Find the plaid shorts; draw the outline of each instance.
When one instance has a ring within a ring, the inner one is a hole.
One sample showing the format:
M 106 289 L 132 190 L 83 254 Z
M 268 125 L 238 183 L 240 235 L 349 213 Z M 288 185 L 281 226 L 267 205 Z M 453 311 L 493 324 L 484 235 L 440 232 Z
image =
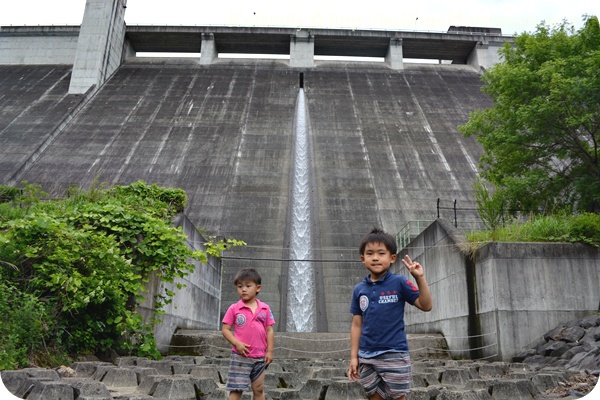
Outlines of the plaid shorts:
M 264 358 L 252 358 L 244 357 L 232 351 L 226 386 L 226 391 L 245 391 L 249 389 L 251 383 L 258 379 L 265 370 L 267 365 L 264 362 Z
M 372 358 L 359 358 L 359 370 L 360 376 L 359 380 L 369 397 L 377 393 L 384 399 L 390 400 L 399 398 L 409 393 L 411 380 L 411 362 L 409 352 L 394 352 L 390 353 L 385 353 Z

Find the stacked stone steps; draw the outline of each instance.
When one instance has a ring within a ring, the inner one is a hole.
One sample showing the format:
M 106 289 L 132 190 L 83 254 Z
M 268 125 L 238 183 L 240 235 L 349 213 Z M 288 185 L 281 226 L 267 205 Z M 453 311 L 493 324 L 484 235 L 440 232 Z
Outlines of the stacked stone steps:
M 323 333 L 275 332 L 275 359 L 323 359 L 348 358 L 350 351 L 349 333 Z M 220 331 L 194 330 L 179 330 L 173 335 L 169 349 L 169 354 L 186 355 L 201 355 L 217 358 L 229 358 L 232 346 L 225 340 Z M 450 359 L 447 343 L 442 334 L 407 334 L 412 359 Z
M 219 400 L 227 398 L 225 387 L 229 359 L 200 356 L 169 356 L 159 361 L 135 357 L 116 358 L 113 363 L 105 362 L 76 362 L 71 367 L 60 370 L 32 368 L 15 371 L 2 371 L 3 384 L 18 397 L 30 400 Z M 524 364 L 514 363 L 431 359 L 414 361 L 413 387 L 408 400 L 491 399 L 546 399 L 558 397 L 546 392 L 569 378 L 574 373 L 563 370 L 534 371 Z M 353 400 L 366 399 L 359 383 L 349 381 L 346 376 L 347 360 L 316 360 L 282 359 L 272 363 L 267 370 L 265 378 L 266 398 L 270 400 Z M 251 393 L 244 393 L 242 400 L 252 399 Z

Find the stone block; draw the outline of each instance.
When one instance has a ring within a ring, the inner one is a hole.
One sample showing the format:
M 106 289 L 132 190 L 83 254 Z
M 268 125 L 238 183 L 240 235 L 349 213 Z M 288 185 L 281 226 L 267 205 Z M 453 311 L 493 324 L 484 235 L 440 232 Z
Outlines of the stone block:
M 359 382 L 351 381 L 332 381 L 327 391 L 325 399 L 328 400 L 340 400 L 357 399 L 361 399 L 365 398 L 365 394 L 363 389 Z
M 493 398 L 488 391 L 482 389 L 478 389 L 472 390 L 462 389 L 464 390 L 446 390 L 442 391 L 439 395 L 434 398 L 437 400 L 488 400 Z M 511 400 L 516 400 L 520 398 L 514 398 Z
M 439 385 L 440 383 L 438 379 L 436 374 L 424 372 L 425 373 L 412 373 L 412 387 L 428 387 L 434 385 Z
M 112 398 L 110 391 L 104 383 L 87 379 L 77 378 L 79 379 L 69 380 L 67 381 L 74 391 L 74 395 L 76 399 L 89 398 L 93 398 L 97 400 L 111 400 Z
M 197 400 L 195 386 L 191 377 L 183 376 L 172 376 L 155 382 L 151 390 L 150 395 L 155 398 L 163 400 Z
M 194 364 L 174 363 L 172 365 L 172 370 L 174 375 L 181 374 L 189 374 L 190 372 L 195 366 Z
M 583 318 L 578 325 L 582 327 L 582 328 L 587 329 L 592 327 L 596 327 L 600 326 L 600 315 L 594 315 Z
M 537 374 L 532 377 L 531 381 L 533 386 L 541 393 L 558 386 L 561 379 L 557 375 L 553 374 Z
M 125 368 L 115 367 L 116 368 L 109 369 L 101 380 L 106 386 L 111 387 L 138 387 L 138 378 L 136 372 L 129 368 Z
M 519 400 L 531 399 L 535 397 L 536 392 L 530 380 L 522 380 L 509 379 L 505 380 L 499 380 L 492 385 L 491 392 L 494 399 L 503 400 L 510 400 L 521 399 Z
M 199 378 L 212 378 L 216 381 L 222 381 L 217 369 L 214 366 L 202 365 L 199 366 L 197 365 L 192 367 L 189 373 L 192 376 Z
M 158 373 L 155 368 L 141 367 L 135 367 L 131 369 L 136 373 L 138 384 L 142 382 L 142 381 L 145 376 L 154 375 L 158 375 Z
M 491 387 L 499 380 L 496 378 L 482 378 L 480 379 L 473 379 L 469 380 L 465 386 L 465 389 L 484 389 L 489 392 L 490 387 Z
M 563 329 L 557 336 L 557 340 L 572 343 L 578 342 L 586 333 L 585 329 L 579 326 L 574 326 Z
M 409 392 L 407 396 L 407 400 L 427 400 L 436 399 L 440 392 L 438 388 L 427 387 L 429 388 L 414 388 Z
M 469 370 L 464 368 L 449 368 L 442 372 L 442 374 L 440 382 L 445 385 L 464 385 L 472 378 L 471 374 Z
M 151 394 L 155 385 L 159 382 L 169 377 L 165 375 L 145 375 L 142 379 L 137 388 L 138 392 L 146 394 Z
M 177 362 L 169 360 L 149 360 L 141 360 L 138 362 L 138 366 L 143 367 L 151 368 L 155 368 L 159 374 L 164 375 L 173 375 L 173 364 Z
M 478 372 L 480 377 L 482 378 L 497 377 L 501 377 L 509 373 L 510 369 L 509 365 L 505 363 L 492 363 L 488 364 L 483 364 L 479 366 Z
M 567 351 L 568 347 L 566 343 L 561 341 L 550 341 L 545 344 L 541 346 L 537 349 L 537 354 L 544 356 L 549 356 L 553 353 L 561 352 L 561 354 Z
M 202 398 L 207 395 L 219 390 L 219 386 L 216 381 L 211 378 L 198 378 L 192 377 L 191 381 L 195 388 L 197 396 Z
M 19 388 L 25 381 L 29 379 L 29 377 L 26 372 L 22 370 L 17 370 L 13 371 L 9 370 L 7 371 L 1 371 L 0 375 L 2 382 L 5 386 L 11 393 L 15 394 Z
M 74 391 L 72 387 L 65 382 L 57 381 L 50 381 L 36 380 L 32 389 L 26 397 L 29 400 L 74 400 Z
M 320 400 L 324 400 L 331 380 L 325 379 L 312 378 L 307 380 L 300 390 L 300 397 L 304 399 Z
M 90 361 L 80 361 L 72 364 L 70 367 L 76 371 L 78 377 L 89 377 L 93 376 L 99 366 L 107 366 L 114 367 L 114 365 L 110 363 L 106 362 Z
M 275 389 L 272 389 L 267 392 L 273 399 L 282 400 L 301 400 L 300 394 L 298 389 L 292 389 L 279 388 Z
M 297 389 L 301 387 L 302 383 L 301 379 L 296 373 L 292 372 L 270 372 L 268 369 L 265 375 L 265 387 L 293 388 Z
M 322 369 L 318 369 L 315 373 L 315 378 L 342 378 L 346 377 L 347 369 L 337 368 L 320 368 Z
M 97 365 L 96 369 L 92 375 L 91 374 L 91 379 L 99 381 L 101 381 L 110 369 L 119 368 L 112 364 L 107 364 L 105 365 Z

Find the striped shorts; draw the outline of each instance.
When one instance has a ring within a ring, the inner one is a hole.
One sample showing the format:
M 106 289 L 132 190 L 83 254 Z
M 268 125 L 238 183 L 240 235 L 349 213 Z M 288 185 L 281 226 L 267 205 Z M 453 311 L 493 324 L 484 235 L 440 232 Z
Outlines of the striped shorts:
M 264 358 L 252 358 L 244 357 L 232 351 L 226 386 L 226 391 L 245 391 L 249 389 L 251 383 L 258 379 L 265 370 L 267 365 L 264 362 Z
M 407 394 L 410 390 L 411 378 L 411 362 L 409 352 L 393 352 L 391 353 L 385 353 L 372 358 L 359 358 L 359 370 L 360 376 L 359 380 L 369 397 L 377 393 L 384 399 L 389 400 L 401 398 Z

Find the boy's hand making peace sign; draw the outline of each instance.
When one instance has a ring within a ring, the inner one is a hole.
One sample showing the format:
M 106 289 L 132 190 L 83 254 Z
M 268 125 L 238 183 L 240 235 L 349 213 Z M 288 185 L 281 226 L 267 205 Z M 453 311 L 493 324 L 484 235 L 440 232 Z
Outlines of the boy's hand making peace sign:
M 402 260 L 402 262 L 406 267 L 414 278 L 416 279 L 424 276 L 424 272 L 423 268 L 420 263 L 412 261 L 410 257 L 407 254 Z

